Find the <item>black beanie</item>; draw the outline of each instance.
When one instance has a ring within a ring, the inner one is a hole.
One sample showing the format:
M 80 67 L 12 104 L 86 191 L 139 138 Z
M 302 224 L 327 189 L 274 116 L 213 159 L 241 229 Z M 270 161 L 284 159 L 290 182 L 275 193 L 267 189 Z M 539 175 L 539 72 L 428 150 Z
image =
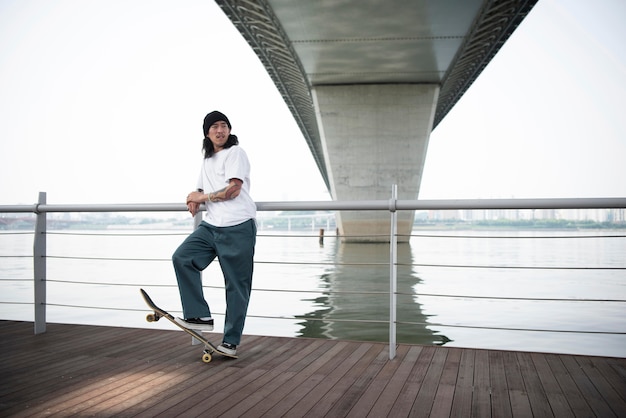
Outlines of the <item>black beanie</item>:
M 218 111 L 213 111 L 205 116 L 203 126 L 203 133 L 205 137 L 211 125 L 212 125 L 216 122 L 220 121 L 224 121 L 228 125 L 229 129 L 232 129 L 231 125 L 227 117 L 222 113 Z

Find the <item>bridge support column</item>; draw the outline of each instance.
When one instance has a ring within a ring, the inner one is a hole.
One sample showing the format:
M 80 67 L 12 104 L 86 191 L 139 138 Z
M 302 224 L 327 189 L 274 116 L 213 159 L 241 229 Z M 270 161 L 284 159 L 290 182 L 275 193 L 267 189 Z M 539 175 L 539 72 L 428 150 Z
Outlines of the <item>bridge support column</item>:
M 325 164 L 329 174 L 332 198 L 336 200 L 365 200 L 390 198 L 391 184 L 398 184 L 398 199 L 417 199 L 430 133 L 432 128 L 439 88 L 436 84 L 382 84 L 378 85 L 339 85 L 315 86 L 312 91 L 324 153 Z M 336 215 L 339 231 L 345 241 L 364 242 L 376 242 L 389 241 L 390 225 L 389 213 L 382 211 L 342 211 Z M 407 236 L 398 238 L 400 242 L 408 241 L 414 218 L 414 211 L 400 211 L 398 215 L 398 234 Z

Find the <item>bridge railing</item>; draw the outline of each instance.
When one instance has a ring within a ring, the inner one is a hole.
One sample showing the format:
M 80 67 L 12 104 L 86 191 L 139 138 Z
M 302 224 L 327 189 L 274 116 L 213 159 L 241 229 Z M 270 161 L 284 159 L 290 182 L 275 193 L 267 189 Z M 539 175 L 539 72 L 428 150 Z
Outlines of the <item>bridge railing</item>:
M 389 200 L 329 201 L 269 202 L 257 202 L 258 211 L 306 211 L 377 210 L 389 212 L 390 218 L 389 288 L 388 292 L 389 302 L 389 358 L 395 358 L 397 315 L 397 269 L 398 265 L 397 254 L 397 225 L 396 212 L 400 210 L 436 210 L 519 209 L 592 209 L 596 208 L 611 209 L 626 208 L 626 198 L 562 199 L 502 199 L 480 200 L 397 200 L 395 185 Z M 36 217 L 33 252 L 34 298 L 34 333 L 46 332 L 47 282 L 47 213 L 74 212 L 184 212 L 188 209 L 185 204 L 75 204 L 71 205 L 57 204 L 47 204 L 46 193 L 41 192 L 38 203 L 31 205 L 0 205 L 0 213 L 34 213 Z M 197 215 L 194 221 L 196 226 L 201 220 L 201 215 Z

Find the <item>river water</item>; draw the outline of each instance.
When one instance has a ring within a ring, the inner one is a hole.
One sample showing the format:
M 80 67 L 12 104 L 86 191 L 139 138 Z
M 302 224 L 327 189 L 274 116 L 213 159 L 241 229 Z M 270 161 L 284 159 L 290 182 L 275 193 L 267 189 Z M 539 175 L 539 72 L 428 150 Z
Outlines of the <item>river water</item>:
M 408 244 L 398 244 L 397 341 L 407 343 L 626 357 L 626 241 L 623 231 L 478 231 L 416 231 Z M 389 244 L 347 244 L 327 235 L 321 245 L 315 232 L 275 232 L 259 231 L 252 299 L 245 334 L 389 341 Z M 189 231 L 163 230 L 133 231 L 51 231 L 48 236 L 47 261 L 47 322 L 174 329 L 167 321 L 149 324 L 145 320 L 146 309 L 137 289 L 145 288 L 159 305 L 179 315 L 180 303 L 170 256 Z M 32 234 L 0 231 L 0 319 L 33 321 Z M 223 326 L 224 299 L 223 282 L 218 263 L 214 263 L 204 272 L 205 295 L 216 318 L 216 332 Z M 622 235 L 608 238 L 599 235 Z

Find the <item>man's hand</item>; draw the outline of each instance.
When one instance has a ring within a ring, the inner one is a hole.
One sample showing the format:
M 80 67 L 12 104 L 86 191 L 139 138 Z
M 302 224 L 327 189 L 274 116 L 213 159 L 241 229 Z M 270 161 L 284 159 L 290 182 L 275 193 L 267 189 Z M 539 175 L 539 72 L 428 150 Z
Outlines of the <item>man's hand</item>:
M 200 204 L 208 200 L 207 195 L 200 191 L 192 191 L 187 197 L 186 202 L 188 209 L 192 216 L 195 216 L 199 210 Z
M 187 205 L 188 209 L 192 216 L 193 218 L 198 213 L 200 205 L 199 203 L 192 202 L 188 202 Z
M 205 202 L 208 200 L 208 196 L 201 191 L 194 191 L 190 193 L 189 193 L 187 197 L 186 202 L 188 204 L 191 202 L 200 204 Z

